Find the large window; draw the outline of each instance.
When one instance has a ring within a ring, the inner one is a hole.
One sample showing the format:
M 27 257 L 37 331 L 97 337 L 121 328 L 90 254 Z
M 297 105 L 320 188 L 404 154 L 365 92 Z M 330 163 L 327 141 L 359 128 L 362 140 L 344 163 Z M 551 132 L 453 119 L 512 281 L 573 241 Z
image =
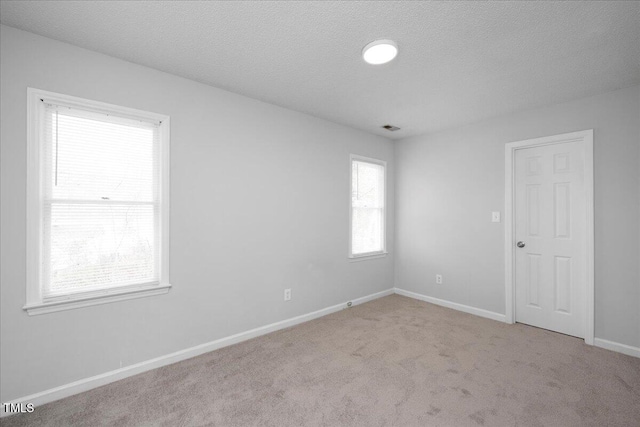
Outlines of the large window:
M 349 257 L 356 258 L 385 254 L 385 184 L 386 162 L 368 158 L 351 155 L 351 173 L 350 246 Z
M 168 118 L 156 114 L 30 89 L 29 94 L 29 154 L 28 259 L 27 310 L 33 314 L 122 299 L 167 292 L 168 286 Z

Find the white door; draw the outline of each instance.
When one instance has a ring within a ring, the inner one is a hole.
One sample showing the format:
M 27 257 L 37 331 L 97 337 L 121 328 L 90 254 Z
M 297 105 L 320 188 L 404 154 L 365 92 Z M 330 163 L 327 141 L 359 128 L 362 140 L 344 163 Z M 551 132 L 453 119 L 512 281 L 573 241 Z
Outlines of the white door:
M 586 226 L 587 222 L 585 180 L 585 145 L 581 140 L 519 149 L 515 152 L 515 249 L 515 321 L 579 337 L 585 337 L 586 296 L 586 282 L 587 244 Z

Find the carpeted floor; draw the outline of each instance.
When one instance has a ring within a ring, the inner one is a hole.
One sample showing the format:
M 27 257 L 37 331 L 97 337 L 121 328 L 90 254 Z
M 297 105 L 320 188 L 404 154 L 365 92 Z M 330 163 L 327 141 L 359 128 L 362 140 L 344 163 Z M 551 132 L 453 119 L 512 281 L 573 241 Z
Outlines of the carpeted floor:
M 37 408 L 35 413 L 2 418 L 2 426 L 51 425 L 59 426 L 140 425 L 191 426 L 198 425 L 238 426 L 479 426 L 640 426 L 640 359 L 585 345 L 582 340 L 523 325 L 508 325 L 403 297 L 393 295 L 297 326 L 139 375 Z

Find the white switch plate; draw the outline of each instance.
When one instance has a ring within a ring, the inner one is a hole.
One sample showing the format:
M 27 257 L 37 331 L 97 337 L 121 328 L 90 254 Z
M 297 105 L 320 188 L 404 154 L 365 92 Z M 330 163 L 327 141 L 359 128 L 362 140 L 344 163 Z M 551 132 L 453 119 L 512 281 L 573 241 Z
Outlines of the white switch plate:
M 443 280 L 442 275 L 438 274 L 436 276 L 436 284 L 442 284 L 443 282 Z
M 284 301 L 290 301 L 291 299 L 291 289 L 285 289 L 284 292 Z
M 498 210 L 498 212 L 492 212 L 492 222 L 497 223 L 501 222 L 501 214 Z

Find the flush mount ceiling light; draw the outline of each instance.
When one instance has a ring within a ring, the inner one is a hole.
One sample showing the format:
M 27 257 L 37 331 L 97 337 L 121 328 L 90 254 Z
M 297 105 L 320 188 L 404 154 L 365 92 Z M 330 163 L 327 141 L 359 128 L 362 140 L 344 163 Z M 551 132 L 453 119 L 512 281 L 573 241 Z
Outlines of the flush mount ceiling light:
M 395 58 L 398 50 L 395 42 L 391 40 L 376 40 L 366 45 L 362 51 L 363 59 L 368 63 L 374 65 L 380 65 L 389 62 Z

